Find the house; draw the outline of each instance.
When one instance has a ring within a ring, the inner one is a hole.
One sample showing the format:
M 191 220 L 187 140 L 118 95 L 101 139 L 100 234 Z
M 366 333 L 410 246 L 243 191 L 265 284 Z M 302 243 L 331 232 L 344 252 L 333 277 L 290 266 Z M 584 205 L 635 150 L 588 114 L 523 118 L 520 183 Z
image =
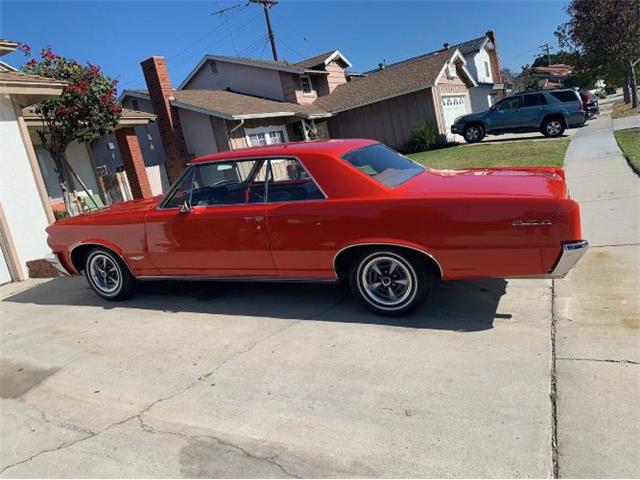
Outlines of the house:
M 23 74 L 4 62 L 0 62 L 0 149 L 2 155 L 0 165 L 0 284 L 23 280 L 30 275 L 39 276 L 49 265 L 43 260 L 49 253 L 44 229 L 53 221 L 53 213 L 49 205 L 46 191 L 22 112 L 24 107 L 46 98 L 60 95 L 65 84 L 59 81 L 34 75 Z M 0 39 L 0 56 L 10 53 L 18 47 L 18 42 Z
M 487 104 L 499 88 L 499 64 L 494 40 L 486 36 L 482 40 L 465 46 L 468 58 L 473 60 L 476 73 L 481 58 L 488 57 L 492 68 L 490 77 L 480 76 L 482 82 L 476 81 L 465 56 L 460 49 L 452 47 L 422 55 L 377 71 L 362 73 L 350 72 L 351 63 L 340 50 L 332 50 L 295 63 L 213 55 L 204 56 L 182 82 L 174 89 L 164 57 L 150 57 L 141 63 L 147 90 L 123 90 L 120 99 L 124 107 L 155 114 L 157 123 L 136 129 L 140 141 L 154 147 L 144 151 L 146 163 L 150 155 L 159 166 L 165 158 L 165 168 L 168 179 L 174 181 L 191 158 L 215 152 L 280 142 L 325 138 L 366 137 L 378 139 L 397 149 L 403 149 L 415 127 L 426 122 L 435 122 L 442 136 L 451 138 L 450 127 L 456 117 L 471 111 L 470 89 L 476 88 Z M 92 147 L 96 165 L 106 163 L 111 154 L 102 142 Z
M 490 30 L 483 36 L 451 46 L 448 42 L 443 45 L 443 49 L 457 49 L 464 57 L 467 69 L 477 84 L 469 89 L 471 113 L 487 111 L 496 101 L 503 97 L 504 87 L 500 70 L 499 56 L 496 45 L 496 37 L 494 31 Z M 413 62 L 420 59 L 428 54 L 407 59 L 390 65 L 381 64 L 379 68 L 365 73 L 365 75 L 378 72 L 383 68 L 387 68 Z
M 539 88 L 562 88 L 567 78 L 573 74 L 573 67 L 565 64 L 553 64 L 546 66 L 537 66 L 532 69 L 532 74 L 536 81 Z

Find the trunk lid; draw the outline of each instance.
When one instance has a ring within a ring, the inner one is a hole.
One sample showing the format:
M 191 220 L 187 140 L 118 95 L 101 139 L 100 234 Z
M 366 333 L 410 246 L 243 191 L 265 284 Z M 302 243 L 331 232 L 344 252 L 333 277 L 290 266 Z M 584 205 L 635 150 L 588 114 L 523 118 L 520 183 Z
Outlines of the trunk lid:
M 475 168 L 460 170 L 437 170 L 429 169 L 397 188 L 396 191 L 406 195 L 418 195 L 422 194 L 450 196 L 514 196 L 568 198 L 564 172 L 561 168 L 553 167 L 495 167 L 493 168 Z

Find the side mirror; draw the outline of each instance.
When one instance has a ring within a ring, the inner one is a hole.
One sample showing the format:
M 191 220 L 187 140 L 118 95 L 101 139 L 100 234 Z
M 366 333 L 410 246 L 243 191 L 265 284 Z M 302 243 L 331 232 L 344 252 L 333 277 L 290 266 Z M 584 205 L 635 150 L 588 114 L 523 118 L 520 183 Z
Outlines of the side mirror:
M 192 209 L 192 208 L 188 200 L 189 199 L 185 199 L 180 208 L 180 213 L 189 213 Z

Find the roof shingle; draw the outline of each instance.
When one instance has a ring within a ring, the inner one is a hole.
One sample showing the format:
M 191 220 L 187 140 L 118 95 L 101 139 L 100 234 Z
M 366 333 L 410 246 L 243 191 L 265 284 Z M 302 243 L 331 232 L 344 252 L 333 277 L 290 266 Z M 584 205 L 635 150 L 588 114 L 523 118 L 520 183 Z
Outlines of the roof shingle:
M 315 101 L 314 105 L 330 112 L 338 112 L 384 99 L 428 87 L 434 84 L 446 61 L 451 58 L 456 50 L 449 49 L 436 52 L 419 57 L 413 61 L 401 63 L 390 66 L 375 73 L 357 80 L 338 85 L 330 95 L 321 97 Z

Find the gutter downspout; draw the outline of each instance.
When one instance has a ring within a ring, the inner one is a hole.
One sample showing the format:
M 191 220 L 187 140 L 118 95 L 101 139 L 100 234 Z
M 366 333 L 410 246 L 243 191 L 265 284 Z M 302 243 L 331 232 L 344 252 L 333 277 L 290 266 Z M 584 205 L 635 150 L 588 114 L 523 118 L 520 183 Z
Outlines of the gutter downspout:
M 229 149 L 234 151 L 234 147 L 232 145 L 232 134 L 237 130 L 243 126 L 245 122 L 245 119 L 240 119 L 239 124 L 233 127 L 231 130 L 227 132 L 227 135 L 229 143 Z M 249 146 L 248 142 L 244 141 L 248 144 L 245 146 Z

